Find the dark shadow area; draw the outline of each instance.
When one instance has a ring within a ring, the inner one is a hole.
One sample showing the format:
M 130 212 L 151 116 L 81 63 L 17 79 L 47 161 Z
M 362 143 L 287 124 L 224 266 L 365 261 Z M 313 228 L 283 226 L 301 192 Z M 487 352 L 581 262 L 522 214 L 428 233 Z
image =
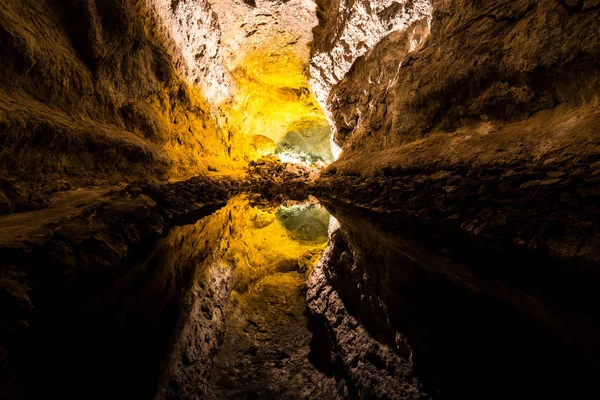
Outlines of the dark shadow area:
M 422 220 L 418 223 L 394 214 L 378 214 L 324 200 L 324 204 L 341 225 L 341 239 L 337 241 L 327 266 L 328 283 L 341 297 L 347 310 L 358 319 L 375 339 L 399 352 L 394 343 L 399 332 L 413 350 L 412 358 L 416 374 L 424 385 L 424 392 L 436 398 L 452 399 L 573 397 L 596 397 L 599 392 L 596 382 L 600 372 L 599 355 L 600 316 L 595 306 L 598 302 L 597 279 L 588 271 L 550 259 L 535 258 L 519 253 L 499 255 L 479 247 L 467 238 L 442 226 L 429 226 Z M 327 348 L 322 343 L 314 349 Z
M 36 296 L 36 316 L 26 338 L 21 379 L 25 398 L 102 399 L 153 399 L 174 346 L 190 314 L 193 304 L 193 288 L 198 287 L 208 293 L 208 272 L 214 245 L 219 236 L 219 232 L 205 232 L 202 227 L 216 217 L 207 215 L 216 212 L 216 207 L 205 207 L 203 213 L 197 211 L 193 216 L 203 219 L 191 225 L 177 226 L 156 243 L 149 243 L 130 259 L 129 264 L 101 271 L 88 272 L 82 271 L 68 279 L 45 284 Z M 192 217 L 181 219 L 190 223 Z

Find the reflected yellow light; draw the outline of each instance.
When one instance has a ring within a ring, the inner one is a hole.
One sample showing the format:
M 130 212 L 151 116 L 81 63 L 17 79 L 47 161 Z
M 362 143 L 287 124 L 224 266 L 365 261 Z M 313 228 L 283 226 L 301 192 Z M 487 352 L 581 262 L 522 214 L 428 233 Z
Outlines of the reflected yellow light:
M 247 196 L 241 195 L 230 200 L 227 205 L 213 214 L 193 224 L 174 228 L 160 244 L 161 263 L 170 265 L 163 271 L 179 276 L 185 268 L 195 268 L 195 281 L 210 284 L 207 280 L 211 270 L 216 269 L 223 270 L 217 274 L 233 274 L 236 291 L 243 293 L 253 284 L 268 276 L 295 272 L 305 279 L 319 259 L 326 246 L 329 215 L 325 209 L 313 204 L 283 206 L 264 209 L 252 206 Z M 282 282 L 290 280 L 279 277 Z M 299 278 L 292 279 L 295 283 Z
M 292 226 L 287 228 L 283 224 L 290 219 L 277 213 L 277 209 L 262 210 L 251 206 L 246 198 L 241 197 L 231 201 L 232 213 L 232 221 L 230 227 L 231 236 L 227 239 L 228 243 L 224 258 L 226 263 L 233 265 L 237 291 L 244 292 L 252 283 L 265 276 L 277 273 L 296 272 L 303 274 L 309 273 L 320 257 L 325 247 L 327 238 L 319 235 L 307 235 L 299 236 Z M 304 218 L 313 218 L 313 214 L 308 213 Z

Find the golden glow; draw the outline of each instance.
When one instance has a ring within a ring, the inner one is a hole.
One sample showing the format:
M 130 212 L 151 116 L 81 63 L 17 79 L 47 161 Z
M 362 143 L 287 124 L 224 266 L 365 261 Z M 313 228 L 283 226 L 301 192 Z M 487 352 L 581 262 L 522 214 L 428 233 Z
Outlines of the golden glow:
M 260 35 L 261 39 L 239 49 L 234 60 L 229 60 L 224 67 L 231 68 L 227 93 L 209 98 L 214 102 L 219 98 L 227 98 L 217 105 L 207 101 L 199 84 L 184 80 L 175 69 L 168 72 L 170 76 L 166 83 L 157 82 L 157 91 L 145 102 L 159 114 L 155 121 L 149 121 L 160 133 L 159 143 L 172 163 L 171 176 L 178 179 L 212 171 L 226 173 L 242 170 L 248 162 L 279 151 L 278 147 L 290 132 L 303 126 L 300 135 L 295 136 L 296 143 L 304 144 L 305 137 L 313 137 L 318 130 L 306 131 L 312 127 L 330 127 L 308 83 L 308 48 L 289 34 L 278 34 L 264 40 L 265 36 Z M 156 30 L 155 16 L 140 5 L 139 9 L 148 35 L 168 49 L 173 45 L 165 41 L 165 35 Z M 323 145 L 310 143 L 307 149 L 300 149 L 309 154 L 314 150 L 319 155 Z M 326 162 L 332 161 L 331 152 L 327 143 L 328 150 L 323 152 Z
M 224 132 L 218 128 L 208 111 L 210 107 L 198 89 L 192 86 L 184 87 L 182 83 L 176 84 L 172 87 L 163 87 L 148 101 L 149 105 L 157 110 L 158 119 L 157 123 L 162 126 L 162 131 L 167 133 L 163 146 L 168 156 L 173 162 L 172 176 L 184 177 L 212 171 L 223 171 L 239 169 L 246 163 L 244 156 L 246 149 L 242 140 L 234 137 L 228 138 L 224 137 Z M 197 112 L 189 112 L 190 109 Z
M 227 117 L 227 127 L 238 135 L 260 136 L 262 139 L 258 145 L 255 140 L 251 142 L 254 148 L 246 154 L 255 159 L 266 154 L 274 153 L 277 145 L 284 139 L 287 133 L 302 121 L 304 125 L 327 126 L 329 125 L 308 84 L 304 64 L 293 50 L 280 44 L 273 44 L 273 46 L 265 47 L 248 54 L 232 73 L 238 91 L 232 101 L 221 105 Z
M 134 113 L 144 120 L 140 125 L 146 127 L 146 132 L 133 132 L 141 136 L 147 136 L 149 131 L 153 135 L 150 139 L 164 148 L 167 157 L 172 161 L 171 178 L 180 179 L 210 172 L 227 172 L 240 171 L 247 165 L 250 146 L 246 138 L 234 135 L 218 126 L 211 110 L 213 109 L 198 86 L 184 79 L 177 70 L 165 67 L 166 79 L 155 82 L 156 88 L 154 94 L 145 100 L 145 104 L 133 104 Z M 146 34 L 166 49 L 173 47 L 164 32 L 160 32 L 157 16 L 148 10 L 142 1 L 136 1 L 135 6 L 143 22 Z M 155 71 L 140 71 L 140 73 L 152 77 Z M 149 110 L 154 111 L 150 115 Z
M 325 210 L 317 206 L 294 206 L 277 213 L 279 207 L 260 209 L 251 205 L 247 197 L 241 195 L 230 200 L 227 205 L 213 214 L 193 224 L 174 228 L 159 246 L 160 263 L 169 265 L 164 274 L 178 275 L 183 268 L 193 267 L 188 264 L 198 260 L 194 265 L 196 282 L 206 283 L 212 267 L 220 270 L 219 274 L 233 274 L 236 290 L 243 293 L 256 282 L 268 276 L 296 272 L 304 277 L 308 275 L 320 257 L 326 246 L 329 216 Z M 289 281 L 284 278 L 281 282 Z
M 237 291 L 244 291 L 255 281 L 266 276 L 281 272 L 300 271 L 304 273 L 309 273 L 320 257 L 326 246 L 326 239 L 304 240 L 295 236 L 277 218 L 276 213 L 277 209 L 263 210 L 250 206 L 247 199 L 242 197 L 231 200 L 229 204 L 232 216 L 229 230 L 232 234 L 227 240 L 227 250 L 222 257 L 225 263 L 234 266 L 234 272 Z

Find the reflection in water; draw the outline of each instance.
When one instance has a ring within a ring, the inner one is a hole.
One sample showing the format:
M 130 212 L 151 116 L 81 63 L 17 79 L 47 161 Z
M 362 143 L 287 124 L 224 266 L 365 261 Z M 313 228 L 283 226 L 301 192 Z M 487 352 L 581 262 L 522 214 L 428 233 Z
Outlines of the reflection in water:
M 329 214 L 313 200 L 300 204 L 287 204 L 277 207 L 251 211 L 247 226 L 241 231 L 230 249 L 230 255 L 234 265 L 237 284 L 231 294 L 226 311 L 226 332 L 224 341 L 217 354 L 209 386 L 211 399 L 247 398 L 264 399 L 332 397 L 330 393 L 335 392 L 334 381 L 326 377 L 308 362 L 311 338 L 305 313 L 305 284 L 308 276 L 321 255 L 326 245 Z
M 323 208 L 319 206 L 309 202 L 310 203 L 296 204 L 289 206 L 281 205 L 276 214 L 277 219 L 294 239 L 300 241 L 310 241 L 324 243 L 328 240 L 328 227 L 330 218 L 330 214 Z
M 311 372 L 309 365 L 304 365 L 310 336 L 306 326 L 304 295 L 302 289 L 310 272 L 326 246 L 329 214 L 313 200 L 302 204 L 254 204 L 244 195 L 232 198 L 223 209 L 193 225 L 175 228 L 162 243 L 170 244 L 159 262 L 170 271 L 178 268 L 170 261 L 173 257 L 178 265 L 185 265 L 190 259 L 197 273 L 191 289 L 192 296 L 182 310 L 190 309 L 190 313 L 181 316 L 178 331 L 170 338 L 175 344 L 170 350 L 170 361 L 160 389 L 161 396 L 167 398 L 172 395 L 186 398 L 200 392 L 202 397 L 230 398 L 238 393 L 261 393 L 260 398 L 269 398 L 267 374 L 273 370 L 273 356 L 278 362 L 283 357 Z M 237 376 L 231 366 L 240 362 L 244 362 L 243 376 Z M 212 370 L 211 394 L 206 392 L 206 381 Z M 218 346 L 225 329 L 224 343 Z M 212 362 L 215 352 L 214 369 Z M 183 267 L 189 271 L 190 265 Z
M 398 336 L 410 346 L 416 374 L 428 393 L 439 398 L 484 399 L 541 398 L 559 394 L 568 399 L 580 394 L 585 398 L 596 398 L 599 391 L 596 384 L 600 371 L 600 319 L 596 306 L 599 302 L 599 293 L 583 271 L 566 270 L 559 265 L 531 265 L 528 260 L 477 254 L 475 248 L 444 236 L 443 226 L 417 230 L 411 221 L 362 211 L 342 204 L 324 203 L 342 227 L 333 233 L 326 255 L 327 262 L 318 266 L 309 283 L 316 298 L 308 303 L 317 316 L 323 318 L 330 336 L 348 357 L 345 368 L 357 384 L 354 391 L 369 390 L 363 383 L 375 386 L 381 382 L 389 388 L 398 375 L 387 367 L 383 369 L 361 352 L 359 340 L 347 340 L 358 331 L 352 325 L 345 326 L 339 312 L 333 312 L 331 289 L 340 299 L 346 312 L 366 328 L 370 336 L 402 356 L 402 346 L 398 346 Z M 357 357 L 365 356 L 356 367 L 350 356 Z M 320 314 L 322 304 L 328 304 L 328 311 Z M 324 273 L 320 282 L 316 278 L 322 267 Z M 432 244 L 440 242 L 446 246 L 441 249 Z
M 152 398 L 158 387 L 164 385 L 157 378 L 178 362 L 170 354 L 180 354 L 183 347 L 203 341 L 203 346 L 189 355 L 189 359 L 206 357 L 218 345 L 218 333 L 222 326 L 218 303 L 226 300 L 231 275 L 230 268 L 217 260 L 224 251 L 223 239 L 231 222 L 230 211 L 236 207 L 237 201 L 194 224 L 175 227 L 146 254 L 139 254 L 140 261 L 121 269 L 101 271 L 77 281 L 62 291 L 57 303 L 50 306 L 53 311 L 41 324 L 44 328 L 34 342 L 40 346 L 32 351 L 36 360 L 33 382 L 42 383 L 32 387 L 32 398 L 56 397 L 69 398 L 114 398 L 145 399 Z M 208 374 L 211 366 L 201 362 L 189 364 L 190 373 Z M 203 336 L 189 335 L 192 331 L 203 332 Z
M 63 290 L 54 303 L 47 305 L 31 351 L 32 399 L 59 394 L 63 398 L 115 398 L 144 399 L 189 398 L 327 399 L 344 398 L 344 380 L 351 396 L 382 377 L 398 383 L 400 369 L 392 370 L 390 359 L 377 356 L 378 347 L 409 360 L 404 340 L 411 348 L 416 374 L 429 394 L 450 398 L 507 398 L 521 386 L 528 395 L 552 392 L 557 388 L 587 389 L 598 367 L 600 325 L 595 306 L 598 295 L 573 273 L 570 277 L 568 293 L 559 293 L 566 285 L 544 265 L 545 282 L 533 278 L 523 282 L 497 279 L 499 270 L 515 269 L 520 277 L 528 266 L 491 259 L 458 259 L 448 246 L 446 255 L 429 248 L 429 241 L 411 233 L 400 234 L 408 225 L 374 215 L 363 215 L 327 204 L 341 226 L 313 199 L 303 203 L 263 204 L 246 196 L 233 197 L 223 208 L 192 224 L 175 227 L 150 250 L 126 268 L 98 273 Z M 312 320 L 314 335 L 307 329 L 306 300 L 307 278 L 327 246 L 328 228 L 334 233 L 327 256 L 311 276 L 326 268 L 321 287 L 309 287 L 315 295 L 311 300 L 329 308 L 328 314 Z M 340 300 L 340 313 L 318 296 L 335 293 Z M 312 365 L 311 360 L 331 376 L 325 376 Z M 363 342 L 358 333 L 367 331 L 369 338 Z M 310 354 L 310 347 L 322 353 Z M 378 386 L 384 392 L 392 386 Z
M 147 399 L 158 393 L 157 398 L 206 398 L 208 378 L 225 329 L 226 313 L 251 314 L 255 316 L 244 321 L 226 316 L 234 334 L 237 321 L 253 327 L 264 323 L 267 318 L 277 324 L 295 323 L 299 340 L 282 331 L 271 334 L 302 347 L 309 334 L 305 327 L 303 286 L 307 276 L 327 244 L 322 229 L 330 216 L 313 200 L 302 206 L 291 203 L 281 207 L 277 204 L 255 205 L 244 195 L 229 200 L 226 206 L 192 224 L 174 227 L 147 255 L 140 255 L 141 260 L 126 268 L 94 274 L 84 281 L 79 280 L 62 293 L 56 304 L 47 306 L 53 310 L 35 342 L 39 345 L 31 349 L 35 371 L 31 371 L 32 380 L 40 384 L 32 389 L 32 398 L 42 398 L 42 394 L 59 394 L 64 398 L 114 398 Z M 231 294 L 234 304 L 241 304 L 239 312 L 226 307 Z M 265 339 L 266 332 L 258 331 Z
M 252 283 L 266 275 L 278 272 L 298 271 L 308 273 L 324 249 L 327 238 L 320 227 L 328 222 L 329 214 L 321 207 L 312 203 L 301 205 L 296 204 L 280 205 L 252 206 L 244 197 L 231 200 L 229 204 L 237 204 L 231 213 L 232 221 L 228 229 L 227 249 L 222 256 L 226 263 L 234 267 L 235 281 L 235 289 L 239 292 L 244 292 Z

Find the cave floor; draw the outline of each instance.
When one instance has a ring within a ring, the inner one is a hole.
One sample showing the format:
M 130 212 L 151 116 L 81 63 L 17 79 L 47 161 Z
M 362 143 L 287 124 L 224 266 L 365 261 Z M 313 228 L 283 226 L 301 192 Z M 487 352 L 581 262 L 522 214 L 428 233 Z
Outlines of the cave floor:
M 312 335 L 307 326 L 305 295 L 303 289 L 306 279 L 304 274 L 292 271 L 267 276 L 252 284 L 245 293 L 233 291 L 226 310 L 226 330 L 224 342 L 218 351 L 209 384 L 209 399 L 338 399 L 335 380 L 322 374 L 309 360 L 310 346 Z

